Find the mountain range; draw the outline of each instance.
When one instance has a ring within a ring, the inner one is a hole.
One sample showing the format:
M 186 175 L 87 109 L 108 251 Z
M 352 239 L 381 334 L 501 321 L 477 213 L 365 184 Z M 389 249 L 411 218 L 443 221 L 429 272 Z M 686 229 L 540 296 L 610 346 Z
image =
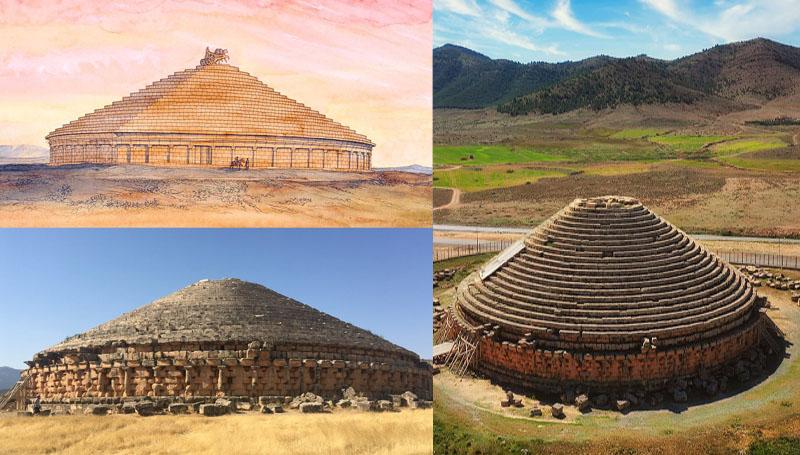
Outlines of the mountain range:
M 455 108 L 476 109 L 494 107 L 499 111 L 513 115 L 522 115 L 530 113 L 557 114 L 583 108 L 598 110 L 616 107 L 623 104 L 710 103 L 732 111 L 760 106 L 773 100 L 797 94 L 800 83 L 800 48 L 782 44 L 759 37 L 752 40 L 716 46 L 688 56 L 673 60 L 660 60 L 643 55 L 625 58 L 617 58 L 603 55 L 582 60 L 557 63 L 536 62 L 521 63 L 503 59 L 493 59 L 469 49 L 449 44 L 433 49 L 433 74 L 434 108 Z
M 21 370 L 3 366 L 4 367 L 0 367 L 0 391 L 9 389 L 13 387 L 15 383 L 19 380 Z
M 49 161 L 49 149 L 41 146 L 24 144 L 22 145 L 0 145 L 0 164 L 16 164 L 45 163 Z

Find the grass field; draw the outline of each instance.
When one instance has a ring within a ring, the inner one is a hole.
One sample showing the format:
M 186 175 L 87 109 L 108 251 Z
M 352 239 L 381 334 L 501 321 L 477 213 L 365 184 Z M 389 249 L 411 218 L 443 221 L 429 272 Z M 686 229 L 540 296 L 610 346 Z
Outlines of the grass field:
M 465 167 L 448 170 L 434 170 L 434 186 L 441 187 L 458 188 L 464 191 L 474 191 L 520 185 L 534 182 L 545 177 L 558 177 L 567 175 L 567 172 L 556 170 L 501 166 L 491 166 L 487 167 Z
M 26 418 L 8 417 L 0 418 L 0 454 L 37 454 L 52 453 L 75 454 L 100 453 L 133 454 L 147 453 L 158 454 L 202 454 L 209 453 L 252 454 L 427 454 L 431 453 L 432 427 L 432 410 L 416 410 L 397 413 L 373 413 L 343 412 L 311 415 L 295 413 L 276 415 L 247 414 L 209 418 L 195 415 L 179 416 L 156 416 L 144 418 L 134 415 L 88 416 L 60 416 L 44 418 Z
M 715 156 L 720 156 L 735 155 L 743 153 L 754 152 L 782 148 L 788 145 L 784 141 L 777 137 L 764 137 L 760 138 L 753 138 L 724 142 L 713 146 L 713 151 Z
M 723 157 L 718 160 L 724 163 L 742 169 L 760 170 L 764 171 L 785 172 L 796 172 L 800 171 L 800 160 L 772 159 L 759 159 L 740 156 L 733 156 L 729 157 Z
M 648 139 L 652 142 L 667 146 L 676 151 L 685 154 L 699 151 L 705 145 L 724 140 L 732 139 L 732 136 L 708 135 L 675 135 L 674 134 L 650 137 Z
M 463 146 L 434 146 L 434 165 L 454 165 L 458 164 L 469 165 L 501 164 L 568 161 L 566 156 L 520 147 L 510 147 L 502 145 L 465 145 Z
M 620 130 L 608 136 L 615 139 L 639 139 L 664 134 L 667 130 L 663 129 L 647 128 L 642 128 L 640 129 L 628 129 Z

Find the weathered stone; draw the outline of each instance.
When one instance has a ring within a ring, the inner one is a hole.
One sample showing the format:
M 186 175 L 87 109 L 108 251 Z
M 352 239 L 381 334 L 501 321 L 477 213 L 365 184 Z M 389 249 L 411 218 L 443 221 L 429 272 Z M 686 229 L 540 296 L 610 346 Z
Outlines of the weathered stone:
M 134 407 L 136 414 L 143 417 L 147 416 L 151 416 L 155 414 L 156 410 L 155 405 L 151 402 L 143 401 L 135 404 Z
M 615 401 L 615 406 L 617 410 L 623 413 L 630 411 L 631 405 L 630 401 L 624 399 L 620 399 Z
M 565 415 L 563 409 L 564 409 L 564 405 L 560 403 L 556 403 L 551 406 L 551 415 L 555 418 L 561 419 L 565 418 Z
M 213 403 L 215 404 L 204 404 L 199 407 L 199 414 L 210 417 L 224 415 L 230 413 L 230 407 L 224 405 Z
M 579 394 L 575 400 L 575 404 L 579 411 L 584 412 L 588 412 L 590 409 L 590 402 L 589 397 L 585 394 Z
M 168 406 L 168 412 L 171 414 L 183 414 L 188 413 L 188 405 L 187 405 L 183 403 L 173 403 Z
M 542 410 L 537 406 L 534 406 L 530 411 L 530 416 L 533 417 L 541 417 L 543 414 Z
M 283 397 L 300 388 L 319 393 L 318 403 L 338 399 L 342 390 L 355 397 L 358 393 L 374 398 L 411 391 L 424 398 L 431 397 L 431 367 L 409 352 L 374 335 L 258 285 L 233 279 L 199 282 L 63 342 L 36 355 L 28 372 L 33 394 L 41 395 L 47 402 L 69 396 L 78 404 L 115 404 L 114 400 L 140 400 L 148 394 L 158 412 L 165 411 L 175 399 L 237 399 L 245 410 L 262 391 Z
M 359 411 L 371 411 L 375 409 L 377 407 L 374 401 L 366 400 L 361 400 L 356 402 L 356 406 Z
M 88 414 L 96 415 L 99 416 L 103 416 L 108 414 L 110 410 L 109 406 L 103 405 L 94 405 L 92 406 L 91 406 L 86 410 Z
M 378 409 L 382 411 L 391 411 L 394 409 L 393 404 L 393 402 L 388 400 L 380 400 L 376 403 L 378 404 Z
M 306 402 L 299 405 L 299 410 L 303 413 L 321 413 L 324 409 L 322 403 L 312 402 Z
M 120 413 L 125 414 L 132 414 L 136 412 L 135 407 L 135 403 L 131 402 L 124 402 L 120 408 Z
M 336 403 L 337 407 L 344 408 L 350 408 L 352 403 L 351 400 L 345 399 L 341 399 Z

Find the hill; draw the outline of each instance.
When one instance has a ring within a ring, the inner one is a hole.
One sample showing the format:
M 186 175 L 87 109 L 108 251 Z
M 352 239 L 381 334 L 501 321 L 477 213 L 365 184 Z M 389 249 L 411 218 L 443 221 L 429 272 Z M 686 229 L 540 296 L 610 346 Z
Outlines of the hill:
M 447 45 L 434 49 L 434 108 L 483 108 L 496 106 L 498 111 L 514 115 L 523 115 L 531 112 L 556 114 L 583 108 L 599 110 L 626 104 L 635 105 L 677 103 L 691 104 L 700 101 L 720 101 L 729 109 L 763 104 L 770 101 L 795 94 L 800 83 L 800 48 L 760 38 L 753 40 L 717 46 L 692 55 L 670 61 L 654 59 L 643 55 L 624 59 L 601 56 L 575 62 L 549 63 L 537 62 L 525 64 L 502 59 L 496 60 L 462 47 Z
M 49 159 L 49 149 L 34 145 L 0 145 L 0 164 L 20 164 L 43 163 L 47 163 Z
M 20 376 L 21 370 L 16 369 L 9 367 L 0 367 L 0 390 L 6 390 L 11 388 L 18 381 Z

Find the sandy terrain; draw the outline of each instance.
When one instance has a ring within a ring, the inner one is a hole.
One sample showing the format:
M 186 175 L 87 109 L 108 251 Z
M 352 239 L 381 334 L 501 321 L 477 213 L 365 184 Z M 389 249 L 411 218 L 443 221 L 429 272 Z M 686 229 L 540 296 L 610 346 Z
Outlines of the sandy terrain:
M 326 172 L 309 170 L 250 170 L 162 168 L 139 166 L 68 166 L 56 168 L 38 165 L 0 166 L 0 226 L 9 227 L 429 227 L 431 223 L 431 176 L 394 171 L 363 173 Z

